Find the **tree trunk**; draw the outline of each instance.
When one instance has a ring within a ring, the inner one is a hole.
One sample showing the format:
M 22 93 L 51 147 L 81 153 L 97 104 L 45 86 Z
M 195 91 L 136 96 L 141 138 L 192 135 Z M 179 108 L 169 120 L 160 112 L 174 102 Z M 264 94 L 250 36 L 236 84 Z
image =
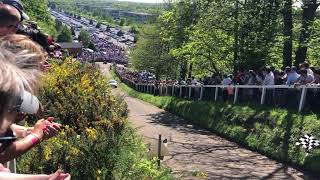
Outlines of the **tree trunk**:
M 292 31 L 293 27 L 292 12 L 292 0 L 285 0 L 285 3 L 283 11 L 284 26 L 283 33 L 285 40 L 284 38 L 283 56 L 283 65 L 284 67 L 289 66 L 291 67 L 292 65 Z
M 180 79 L 182 80 L 186 80 L 187 74 L 187 68 L 188 64 L 186 60 L 183 60 L 180 65 Z
M 235 40 L 234 41 L 234 65 L 233 69 L 235 73 L 238 67 L 239 55 L 239 24 L 238 20 L 239 12 L 239 0 L 237 0 L 236 5 L 235 19 L 234 36 Z
M 302 7 L 303 11 L 302 18 L 302 25 L 301 32 L 299 40 L 299 46 L 296 53 L 296 58 L 295 65 L 297 66 L 305 61 L 307 54 L 307 44 L 311 35 L 311 33 L 310 29 L 313 23 L 315 18 L 316 10 L 317 9 L 319 5 L 317 2 L 317 0 L 304 0 L 303 3 Z
M 190 63 L 189 68 L 188 78 L 192 78 L 192 77 L 193 63 Z

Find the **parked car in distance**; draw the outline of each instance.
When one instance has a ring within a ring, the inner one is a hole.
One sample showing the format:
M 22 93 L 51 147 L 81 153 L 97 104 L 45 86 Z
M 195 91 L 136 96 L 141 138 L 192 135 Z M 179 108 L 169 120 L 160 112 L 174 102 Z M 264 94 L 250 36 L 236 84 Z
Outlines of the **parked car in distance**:
M 109 86 L 110 84 L 112 88 L 117 88 L 117 86 L 118 84 L 116 80 L 110 80 L 109 82 Z

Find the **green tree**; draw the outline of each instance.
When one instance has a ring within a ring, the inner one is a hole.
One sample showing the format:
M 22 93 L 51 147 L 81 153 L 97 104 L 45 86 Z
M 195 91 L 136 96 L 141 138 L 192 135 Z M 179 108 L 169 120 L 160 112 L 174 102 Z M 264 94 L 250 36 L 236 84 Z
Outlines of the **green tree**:
M 293 37 L 293 26 L 292 7 L 292 0 L 285 0 L 284 4 L 283 13 L 283 20 L 284 24 L 283 29 L 284 42 L 283 51 L 283 66 L 292 66 L 292 49 L 293 43 L 292 45 Z
M 172 62 L 172 58 L 168 54 L 167 48 L 162 41 L 159 35 L 160 35 L 159 27 L 155 25 L 147 25 L 142 28 L 140 35 L 139 40 L 136 47 L 132 53 L 131 56 L 134 68 L 138 70 L 146 70 L 155 74 L 157 79 L 162 78 L 160 77 L 171 78 L 175 76 L 175 71 L 176 67 L 173 60 Z
M 101 23 L 99 21 L 96 26 L 96 28 L 100 28 L 101 27 Z
M 121 18 L 119 24 L 120 26 L 124 26 L 126 22 L 127 21 L 123 18 Z
M 72 42 L 72 35 L 71 31 L 67 26 L 63 26 L 63 27 L 60 33 L 57 38 L 57 41 L 60 42 Z
M 60 20 L 56 19 L 55 20 L 55 27 L 58 32 L 60 32 L 63 26 L 62 22 Z
M 192 69 L 195 72 L 190 72 L 202 78 L 205 77 L 210 76 L 214 73 L 228 72 L 232 72 L 233 64 L 233 55 L 232 46 L 234 41 L 233 36 L 228 35 L 227 33 L 221 30 L 213 28 L 209 28 L 206 24 L 199 23 L 192 32 L 190 38 L 191 40 L 181 48 L 174 50 L 173 54 L 177 57 L 182 56 L 189 58 L 189 63 L 193 65 Z
M 168 44 L 172 54 L 173 51 L 178 49 L 182 47 L 189 39 L 189 35 L 191 32 L 192 27 L 197 21 L 199 14 L 198 8 L 198 1 L 187 0 L 183 0 L 175 4 L 174 5 L 172 10 L 167 12 L 160 16 L 158 20 L 160 24 L 161 30 L 161 36 L 163 39 L 164 43 Z M 179 57 L 175 57 L 175 61 L 179 64 L 179 75 L 181 79 L 185 79 L 188 72 L 187 65 L 188 67 L 188 58 L 181 56 L 177 56 Z
M 130 31 L 131 33 L 138 34 L 138 27 L 136 25 L 132 25 L 134 26 L 131 26 Z
M 44 32 L 53 36 L 57 36 L 57 32 L 55 26 L 55 22 L 52 17 L 49 11 L 48 10 L 48 0 L 22 0 L 22 1 L 27 12 L 31 19 L 31 20 L 36 21 L 39 26 Z
M 83 43 L 84 47 L 88 47 L 88 46 L 91 41 L 90 35 L 89 32 L 83 29 L 81 29 L 78 39 Z
M 96 47 L 95 46 L 91 41 L 88 46 L 88 48 L 94 51 L 96 51 Z
M 296 58 L 295 65 L 297 66 L 301 63 L 302 63 L 306 60 L 308 47 L 307 45 L 309 42 L 310 38 L 312 35 L 311 29 L 316 17 L 316 12 L 320 4 L 320 2 L 317 0 L 302 0 L 302 23 L 300 35 L 299 40 L 299 46 L 296 52 Z

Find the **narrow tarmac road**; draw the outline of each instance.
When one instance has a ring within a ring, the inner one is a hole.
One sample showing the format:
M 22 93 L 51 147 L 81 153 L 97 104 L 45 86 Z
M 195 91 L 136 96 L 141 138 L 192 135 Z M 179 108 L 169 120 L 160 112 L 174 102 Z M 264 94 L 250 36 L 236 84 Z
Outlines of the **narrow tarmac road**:
M 159 133 L 168 140 L 168 148 L 170 155 L 166 157 L 162 162 L 172 169 L 178 179 L 201 179 L 201 177 L 205 179 L 274 179 L 278 180 L 283 179 L 310 179 L 302 172 L 290 167 L 287 167 L 262 155 L 240 147 L 236 144 L 215 135 L 209 132 L 191 125 L 182 119 L 174 115 L 145 102 L 128 96 L 118 90 L 117 93 L 123 95 L 128 105 L 129 113 L 129 120 L 133 126 L 137 128 L 139 134 L 143 136 L 147 142 L 157 141 Z M 101 65 L 102 71 L 110 77 L 107 66 Z

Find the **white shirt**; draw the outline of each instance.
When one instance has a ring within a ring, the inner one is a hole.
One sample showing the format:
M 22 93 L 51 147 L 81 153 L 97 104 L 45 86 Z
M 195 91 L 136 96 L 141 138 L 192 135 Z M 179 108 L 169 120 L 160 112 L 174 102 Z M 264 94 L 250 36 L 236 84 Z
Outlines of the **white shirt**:
M 265 78 L 263 82 L 263 85 L 275 85 L 274 76 L 273 72 L 271 72 L 267 74 L 266 73 Z
M 307 70 L 307 74 L 312 76 L 313 78 L 314 76 L 314 75 L 313 71 L 309 68 L 307 69 L 305 70 Z
M 193 79 L 191 82 L 192 85 L 196 85 L 198 83 L 196 79 Z

